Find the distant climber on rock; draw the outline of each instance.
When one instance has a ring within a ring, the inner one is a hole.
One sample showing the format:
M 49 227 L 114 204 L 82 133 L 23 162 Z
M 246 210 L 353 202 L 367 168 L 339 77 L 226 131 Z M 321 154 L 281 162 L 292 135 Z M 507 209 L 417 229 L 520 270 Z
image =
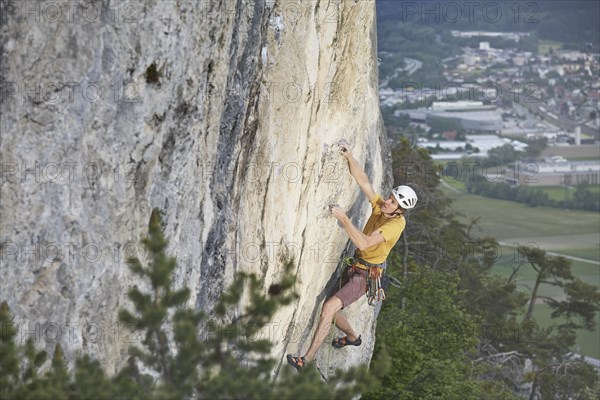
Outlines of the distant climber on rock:
M 346 144 L 339 144 L 343 156 L 347 159 L 350 172 L 371 204 L 372 212 L 362 232 L 354 225 L 344 211 L 335 205 L 330 207 L 331 213 L 342 225 L 357 249 L 351 265 L 347 267 L 341 279 L 341 283 L 324 303 L 318 325 L 309 348 L 305 355 L 296 357 L 288 353 L 287 358 L 288 363 L 298 370 L 313 360 L 317 351 L 327 336 L 333 323 L 347 336 L 333 339 L 332 346 L 338 349 L 347 346 L 361 346 L 361 336 L 356 334 L 341 311 L 367 293 L 370 305 L 374 300 L 382 300 L 383 291 L 378 283 L 385 268 L 385 262 L 389 253 L 398 240 L 406 224 L 403 214 L 405 210 L 411 209 L 416 205 L 417 195 L 409 186 L 398 186 L 392 189 L 387 200 L 375 193 L 367 176 L 352 155 L 351 148 Z

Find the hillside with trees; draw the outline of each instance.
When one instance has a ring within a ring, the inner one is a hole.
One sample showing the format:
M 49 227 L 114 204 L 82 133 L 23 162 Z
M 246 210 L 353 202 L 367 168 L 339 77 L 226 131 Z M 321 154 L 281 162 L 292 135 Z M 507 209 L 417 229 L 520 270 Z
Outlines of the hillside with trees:
M 366 398 L 391 398 L 412 399 L 431 398 L 458 399 L 562 398 L 594 399 L 600 396 L 599 371 L 581 359 L 572 357 L 569 353 L 575 342 L 577 329 L 594 330 L 596 316 L 600 307 L 600 292 L 598 287 L 582 281 L 572 274 L 570 261 L 564 258 L 551 256 L 541 249 L 518 248 L 519 258 L 513 262 L 513 273 L 507 278 L 494 275 L 491 270 L 497 260 L 499 245 L 493 237 L 478 237 L 473 233 L 476 220 L 467 225 L 459 221 L 450 201 L 439 189 L 439 176 L 431 172 L 437 170 L 426 150 L 412 147 L 406 138 L 393 151 L 395 181 L 414 185 L 419 188 L 420 204 L 407 216 L 407 227 L 396 249 L 389 273 L 393 277 L 390 294 L 383 305 L 377 332 L 376 357 L 389 353 L 392 365 L 381 389 Z M 536 284 L 530 293 L 517 289 L 515 278 L 520 269 L 532 268 L 537 275 Z M 533 311 L 541 302 L 547 301 L 552 310 L 553 325 L 544 329 L 537 323 Z M 537 290 L 542 285 L 554 285 L 564 292 L 563 299 L 543 298 Z

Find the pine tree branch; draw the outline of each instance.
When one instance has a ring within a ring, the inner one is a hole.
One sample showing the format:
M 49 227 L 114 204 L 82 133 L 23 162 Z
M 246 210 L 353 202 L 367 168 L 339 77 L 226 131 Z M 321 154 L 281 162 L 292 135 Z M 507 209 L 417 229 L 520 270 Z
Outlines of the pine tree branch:
M 499 353 L 493 354 L 483 357 L 476 359 L 472 362 L 479 363 L 485 361 L 492 363 L 492 364 L 497 363 L 503 364 L 516 358 L 518 359 L 522 358 L 525 359 L 529 357 L 516 351 L 511 351 L 509 352 Z
M 530 264 L 535 271 L 536 271 L 539 275 L 540 271 L 531 260 L 528 259 Z
M 557 301 L 553 298 L 547 296 L 543 296 L 539 295 L 538 294 L 537 299 L 544 299 L 556 302 Z
M 564 283 L 557 280 L 553 281 L 549 281 L 541 280 L 540 283 L 543 283 L 555 286 L 564 287 Z
M 391 285 L 395 287 L 400 289 L 402 288 L 401 283 L 398 279 L 393 276 L 389 274 L 387 274 L 388 279 L 389 277 L 390 283 Z
M 507 283 L 509 283 L 513 281 L 513 280 L 516 276 L 518 272 L 522 266 L 523 265 L 522 263 L 515 267 L 517 268 L 513 267 L 513 271 L 509 278 L 508 277 Z

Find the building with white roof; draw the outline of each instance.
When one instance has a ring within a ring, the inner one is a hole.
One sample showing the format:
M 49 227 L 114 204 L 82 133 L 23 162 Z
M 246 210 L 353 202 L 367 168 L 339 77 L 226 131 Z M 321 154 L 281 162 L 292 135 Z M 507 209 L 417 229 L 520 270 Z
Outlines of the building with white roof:
M 530 186 L 571 186 L 583 183 L 596 185 L 600 183 L 600 161 L 590 161 L 570 162 L 564 159 L 557 159 L 548 162 L 532 163 L 515 163 L 514 167 L 505 171 L 505 180 L 510 183 L 519 185 Z
M 477 101 L 457 101 L 455 102 L 434 102 L 430 110 L 425 108 L 406 110 L 396 110 L 395 115 L 405 114 L 409 115 L 411 119 L 416 122 L 421 122 L 425 121 L 430 123 L 436 120 L 442 120 L 455 122 L 462 128 L 468 131 L 494 133 L 499 133 L 502 128 L 502 116 L 495 106 L 485 105 L 481 102 Z
M 459 150 L 460 148 L 464 149 L 468 143 L 471 147 L 479 149 L 479 152 L 470 154 L 473 157 L 487 157 L 489 150 L 509 144 L 516 150 L 521 151 L 526 150 L 527 144 L 519 141 L 506 138 L 502 138 L 496 135 L 486 134 L 480 135 L 466 135 L 466 141 L 423 141 L 419 142 L 419 147 L 432 148 L 437 148 L 442 149 L 442 151 L 450 152 Z M 458 159 L 465 155 L 465 153 L 439 153 L 431 155 L 433 159 Z

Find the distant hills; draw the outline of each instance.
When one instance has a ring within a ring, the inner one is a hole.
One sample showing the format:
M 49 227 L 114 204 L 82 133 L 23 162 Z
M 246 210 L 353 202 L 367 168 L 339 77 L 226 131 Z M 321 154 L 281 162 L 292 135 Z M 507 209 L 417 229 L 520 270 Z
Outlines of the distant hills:
M 523 32 L 533 33 L 539 40 L 549 40 L 572 44 L 578 47 L 591 42 L 593 49 L 598 49 L 600 44 L 600 1 L 506 1 L 452 2 L 423 0 L 417 1 L 378 0 L 376 3 L 379 28 L 390 28 L 390 25 L 403 24 L 429 26 L 439 33 L 452 30 L 477 30 Z

